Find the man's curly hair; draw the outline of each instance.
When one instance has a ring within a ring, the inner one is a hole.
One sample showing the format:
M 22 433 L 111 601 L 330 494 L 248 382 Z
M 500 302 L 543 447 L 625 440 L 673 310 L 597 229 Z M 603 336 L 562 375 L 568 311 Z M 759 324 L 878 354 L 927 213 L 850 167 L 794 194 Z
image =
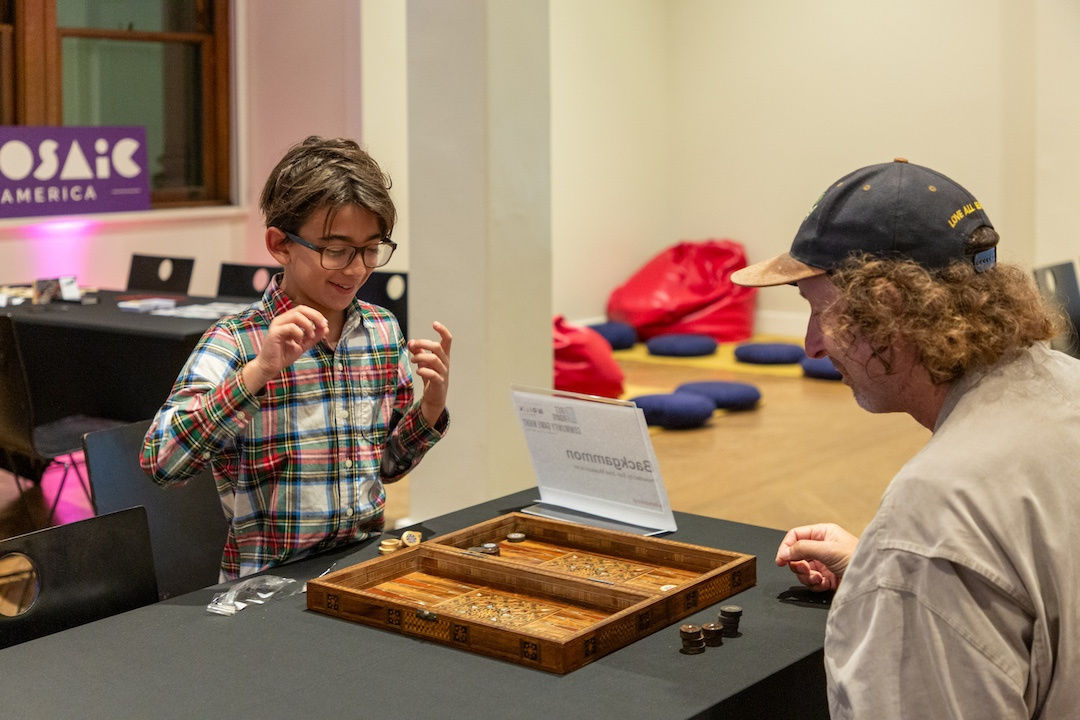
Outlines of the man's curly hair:
M 975 369 L 990 366 L 1009 353 L 1056 337 L 1064 327 L 1062 314 L 1048 307 L 1027 272 L 1015 265 L 1000 264 L 987 272 L 977 273 L 971 263 L 956 262 L 942 270 L 931 271 L 910 260 L 884 259 L 863 254 L 849 259 L 829 277 L 841 291 L 841 298 L 822 313 L 822 330 L 834 340 L 851 342 L 857 335 L 866 340 L 887 372 L 891 371 L 891 347 L 901 338 L 916 346 L 921 362 L 936 384 L 948 383 Z

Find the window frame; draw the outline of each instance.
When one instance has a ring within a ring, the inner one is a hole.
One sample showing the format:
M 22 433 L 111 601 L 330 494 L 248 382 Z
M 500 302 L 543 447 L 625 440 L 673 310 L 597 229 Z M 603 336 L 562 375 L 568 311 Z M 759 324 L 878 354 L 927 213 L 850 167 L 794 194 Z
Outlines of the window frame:
M 63 125 L 62 93 L 63 89 L 61 48 L 63 38 L 165 43 L 198 44 L 201 70 L 202 148 L 203 185 L 195 188 L 151 189 L 152 208 L 226 205 L 231 203 L 230 40 L 230 0 L 205 0 L 213 18 L 213 32 L 167 32 L 57 27 L 55 0 L 10 0 L 14 11 L 13 23 L 0 26 L 0 121 L 18 125 Z M 13 60 L 13 67 L 7 67 L 6 59 Z

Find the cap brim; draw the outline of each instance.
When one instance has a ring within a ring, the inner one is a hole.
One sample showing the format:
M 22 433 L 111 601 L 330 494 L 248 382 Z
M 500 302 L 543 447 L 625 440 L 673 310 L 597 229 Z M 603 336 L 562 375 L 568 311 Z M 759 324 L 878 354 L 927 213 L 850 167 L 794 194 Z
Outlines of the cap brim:
M 756 287 L 772 286 L 788 284 L 826 273 L 823 269 L 815 268 L 795 259 L 788 252 L 771 259 L 735 271 L 730 278 L 734 283 L 741 286 Z

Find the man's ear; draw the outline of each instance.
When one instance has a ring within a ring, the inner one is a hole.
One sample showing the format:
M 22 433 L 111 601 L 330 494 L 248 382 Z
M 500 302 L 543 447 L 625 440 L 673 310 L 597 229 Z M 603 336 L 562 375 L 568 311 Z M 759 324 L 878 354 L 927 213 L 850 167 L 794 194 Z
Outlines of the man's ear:
M 281 230 L 275 227 L 267 227 L 265 235 L 265 243 L 268 251 L 280 265 L 285 266 L 287 265 L 291 255 L 292 244 Z

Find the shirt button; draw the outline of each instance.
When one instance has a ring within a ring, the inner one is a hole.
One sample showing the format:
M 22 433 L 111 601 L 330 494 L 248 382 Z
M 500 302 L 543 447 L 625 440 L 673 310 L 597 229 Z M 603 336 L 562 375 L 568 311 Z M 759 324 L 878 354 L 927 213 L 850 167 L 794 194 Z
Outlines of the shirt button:
M 346 409 L 345 411 L 342 411 L 341 415 L 342 419 L 348 419 L 349 417 L 349 413 Z
M 350 459 L 346 459 L 343 465 L 347 468 L 351 468 L 354 462 Z
M 346 509 L 346 515 L 351 518 L 354 514 L 354 510 L 351 506 Z
M 207 451 L 202 454 L 202 458 L 205 459 L 209 459 L 211 456 L 211 452 Z

